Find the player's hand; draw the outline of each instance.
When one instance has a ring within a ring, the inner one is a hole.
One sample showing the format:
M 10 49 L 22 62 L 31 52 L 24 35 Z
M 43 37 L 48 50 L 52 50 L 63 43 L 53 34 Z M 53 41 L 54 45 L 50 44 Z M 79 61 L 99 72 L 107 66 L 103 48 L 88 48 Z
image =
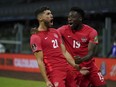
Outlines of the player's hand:
M 87 70 L 91 68 L 87 67 L 83 67 L 80 69 L 80 73 L 83 75 L 85 75 L 89 74 L 89 70 Z
M 82 68 L 77 64 L 75 64 L 74 69 L 75 67 L 78 71 Z
M 85 70 L 89 70 L 91 68 L 89 67 L 83 67 L 80 69 Z
M 77 64 L 79 64 L 83 62 L 81 57 L 79 56 L 74 56 L 75 62 Z
M 53 84 L 49 81 L 46 82 L 46 87 L 53 87 Z

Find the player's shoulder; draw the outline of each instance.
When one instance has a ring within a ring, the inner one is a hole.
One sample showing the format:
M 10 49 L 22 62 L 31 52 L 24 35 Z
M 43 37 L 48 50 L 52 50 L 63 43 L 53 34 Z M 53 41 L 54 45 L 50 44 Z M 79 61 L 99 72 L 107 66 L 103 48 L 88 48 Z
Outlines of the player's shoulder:
M 58 32 L 57 29 L 53 28 L 50 28 L 50 32 L 54 34 L 59 34 L 59 30 Z
M 58 28 L 59 29 L 66 29 L 70 26 L 68 25 L 64 25 Z
M 60 27 L 56 30 L 62 34 L 66 33 L 64 32 L 67 31 L 68 28 L 69 30 L 69 25 L 64 25 Z
M 33 39 L 41 38 L 38 36 L 40 35 L 35 34 L 32 34 L 30 38 Z
M 49 32 L 57 32 L 57 29 L 53 28 L 48 29 L 51 31 Z
M 84 24 L 84 28 L 91 32 L 97 32 L 94 28 L 88 25 Z
M 49 28 L 50 31 L 56 31 L 56 29 L 54 28 Z

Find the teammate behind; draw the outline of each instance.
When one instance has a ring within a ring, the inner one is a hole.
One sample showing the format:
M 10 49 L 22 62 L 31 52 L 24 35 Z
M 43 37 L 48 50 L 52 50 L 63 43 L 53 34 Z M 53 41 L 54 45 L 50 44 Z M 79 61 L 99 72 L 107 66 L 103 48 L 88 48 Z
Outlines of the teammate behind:
M 89 82 L 95 87 L 106 87 L 106 82 L 105 84 L 104 78 L 101 73 L 97 67 L 95 63 L 95 59 L 93 58 L 96 46 L 97 46 L 98 42 L 98 35 L 96 30 L 91 27 L 87 25 L 82 23 L 82 21 L 84 17 L 84 11 L 81 9 L 77 7 L 72 7 L 69 12 L 68 17 L 68 24 L 63 26 L 58 29 L 58 30 L 60 33 L 62 37 L 66 48 L 69 53 L 74 57 L 75 57 L 75 61 L 78 65 L 79 63 L 81 67 L 89 67 L 89 69 L 87 69 L 91 72 L 87 75 L 82 76 L 83 78 L 83 80 L 81 80 L 80 87 L 88 87 Z M 75 77 L 77 80 L 78 83 L 80 81 L 79 76 L 81 79 L 80 73 L 76 71 L 77 72 L 77 76 L 75 73 Z

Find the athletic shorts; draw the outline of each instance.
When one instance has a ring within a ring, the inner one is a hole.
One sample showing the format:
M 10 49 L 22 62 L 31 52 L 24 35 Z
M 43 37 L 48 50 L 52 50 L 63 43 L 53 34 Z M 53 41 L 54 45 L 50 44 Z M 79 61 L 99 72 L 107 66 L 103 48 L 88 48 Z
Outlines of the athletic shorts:
M 70 70 L 66 69 L 67 68 L 63 68 L 61 69 L 55 69 L 52 71 L 48 73 L 48 76 L 51 82 L 53 83 L 54 87 L 76 87 L 76 85 L 74 81 L 74 78 L 73 78 L 71 73 Z
M 80 87 L 88 87 L 89 84 L 92 84 L 92 86 L 101 86 L 106 84 L 104 78 L 101 73 L 98 69 L 96 65 L 93 63 L 92 64 L 90 70 L 89 68 L 90 73 L 87 75 L 83 76 L 83 79 L 81 80 Z
M 78 70 L 74 69 L 74 67 L 71 66 L 68 66 L 68 67 L 70 71 L 69 72 L 70 72 L 70 75 L 69 76 L 71 76 L 71 77 L 68 77 L 68 81 L 70 81 L 70 78 L 73 83 L 74 84 L 73 86 L 70 87 L 78 87 L 81 81 L 83 79 L 83 75 Z M 74 85 L 75 85 L 75 86 Z

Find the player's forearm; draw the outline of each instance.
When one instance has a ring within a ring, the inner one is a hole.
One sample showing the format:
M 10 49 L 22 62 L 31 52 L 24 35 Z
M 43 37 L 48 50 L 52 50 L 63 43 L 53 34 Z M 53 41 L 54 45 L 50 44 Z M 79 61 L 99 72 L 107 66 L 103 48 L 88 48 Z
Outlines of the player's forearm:
M 43 62 L 43 61 L 39 62 L 38 61 L 38 65 L 41 73 L 46 83 L 48 80 L 48 78 L 46 73 L 45 66 Z
M 80 70 L 80 69 L 79 65 L 76 64 L 73 58 L 68 52 L 63 44 L 61 44 L 61 46 L 62 52 L 68 62 L 69 63 L 75 68 L 78 70 Z
M 43 77 L 46 82 L 48 81 L 48 78 L 46 73 L 45 66 L 43 62 L 43 52 L 41 51 L 37 52 L 34 53 L 34 54 L 37 60 L 38 65 L 41 73 Z
M 63 55 L 67 58 L 66 59 L 68 62 L 70 64 L 75 68 L 78 70 L 80 70 L 80 66 L 79 65 L 75 63 L 75 61 L 71 55 L 66 51 L 67 52 Z
M 95 53 L 96 48 L 96 44 L 90 43 L 88 45 L 88 54 L 82 58 L 82 61 L 88 61 L 92 59 Z
M 90 51 L 86 56 L 82 57 L 82 61 L 88 61 L 92 59 L 93 57 L 93 51 Z
M 75 64 L 74 60 L 70 54 L 66 51 L 64 54 L 65 57 L 69 64 L 70 63 L 74 68 Z

